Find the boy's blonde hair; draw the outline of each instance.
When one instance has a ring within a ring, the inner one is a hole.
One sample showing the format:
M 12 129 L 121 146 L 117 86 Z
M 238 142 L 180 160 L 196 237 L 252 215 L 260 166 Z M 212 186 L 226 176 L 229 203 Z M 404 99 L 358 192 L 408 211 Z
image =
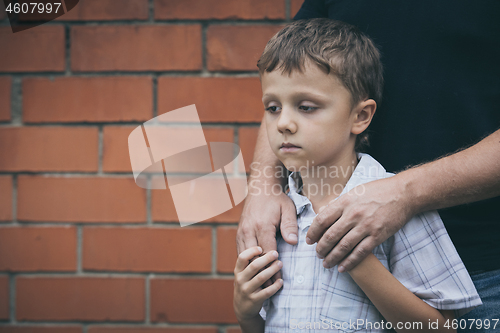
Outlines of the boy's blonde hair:
M 266 72 L 270 72 L 276 69 L 290 75 L 293 70 L 297 70 L 302 73 L 306 58 L 314 63 L 327 74 L 331 73 L 337 76 L 352 95 L 352 106 L 363 100 L 372 99 L 379 105 L 382 99 L 383 79 L 383 69 L 380 59 L 380 53 L 370 38 L 353 26 L 344 22 L 323 18 L 313 18 L 315 19 L 298 20 L 286 26 L 270 39 L 257 63 L 260 75 Z M 358 151 L 368 144 L 368 135 L 365 131 L 356 137 L 356 150 Z

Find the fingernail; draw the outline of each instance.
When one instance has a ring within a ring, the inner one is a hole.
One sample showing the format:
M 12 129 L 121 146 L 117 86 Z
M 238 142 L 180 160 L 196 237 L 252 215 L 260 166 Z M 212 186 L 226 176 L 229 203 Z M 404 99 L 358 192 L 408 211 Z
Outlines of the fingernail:
M 343 266 L 338 266 L 338 269 L 339 273 L 343 273 L 345 271 L 345 267 Z
M 277 264 L 279 268 L 280 266 L 280 269 L 283 265 L 281 261 L 278 261 Z
M 259 252 L 262 252 L 262 248 L 260 246 L 256 247 L 258 248 Z
M 313 244 L 312 240 L 308 237 L 306 237 L 306 243 L 310 245 Z
M 282 284 L 283 283 L 283 279 L 278 279 L 279 283 Z
M 290 241 L 297 241 L 297 239 L 298 239 L 296 234 L 292 233 L 291 232 L 288 236 Z
M 273 251 L 273 256 L 276 258 L 278 258 L 279 254 L 277 253 L 279 252 Z
M 327 264 L 325 261 L 323 264 L 324 268 L 328 269 L 332 268 L 328 265 L 330 264 Z
M 324 257 L 318 253 L 316 253 L 317 257 L 320 259 L 324 259 Z

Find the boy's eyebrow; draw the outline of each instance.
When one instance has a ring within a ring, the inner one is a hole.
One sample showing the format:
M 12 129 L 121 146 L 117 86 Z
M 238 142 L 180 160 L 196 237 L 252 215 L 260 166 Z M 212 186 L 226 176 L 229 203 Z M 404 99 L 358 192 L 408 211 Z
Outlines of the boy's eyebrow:
M 309 92 L 296 92 L 298 93 L 293 93 L 292 96 L 296 98 L 303 98 L 308 99 L 306 98 L 319 99 L 321 100 L 327 98 L 327 96 L 320 94 L 313 93 Z M 263 103 L 267 98 L 276 98 L 278 97 L 274 94 L 270 93 L 263 95 L 262 99 Z

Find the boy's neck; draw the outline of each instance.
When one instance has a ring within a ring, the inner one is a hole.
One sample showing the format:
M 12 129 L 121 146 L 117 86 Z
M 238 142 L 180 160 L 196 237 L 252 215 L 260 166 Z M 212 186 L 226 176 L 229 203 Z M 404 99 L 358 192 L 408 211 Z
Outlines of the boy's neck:
M 319 213 L 319 208 L 326 205 L 339 196 L 350 178 L 354 170 L 358 163 L 357 155 L 353 150 L 352 154 L 349 154 L 342 156 L 336 161 L 330 165 L 314 166 L 310 168 L 305 172 L 301 172 L 301 176 L 303 184 L 302 192 L 311 202 L 315 213 Z

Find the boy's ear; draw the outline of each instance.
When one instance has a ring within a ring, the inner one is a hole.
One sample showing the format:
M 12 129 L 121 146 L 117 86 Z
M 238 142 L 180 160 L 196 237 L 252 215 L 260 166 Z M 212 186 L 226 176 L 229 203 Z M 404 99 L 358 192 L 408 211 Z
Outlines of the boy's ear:
M 359 103 L 355 108 L 353 116 L 354 118 L 351 133 L 357 135 L 361 133 L 368 127 L 371 122 L 374 115 L 377 107 L 376 103 L 373 99 L 369 99 Z

